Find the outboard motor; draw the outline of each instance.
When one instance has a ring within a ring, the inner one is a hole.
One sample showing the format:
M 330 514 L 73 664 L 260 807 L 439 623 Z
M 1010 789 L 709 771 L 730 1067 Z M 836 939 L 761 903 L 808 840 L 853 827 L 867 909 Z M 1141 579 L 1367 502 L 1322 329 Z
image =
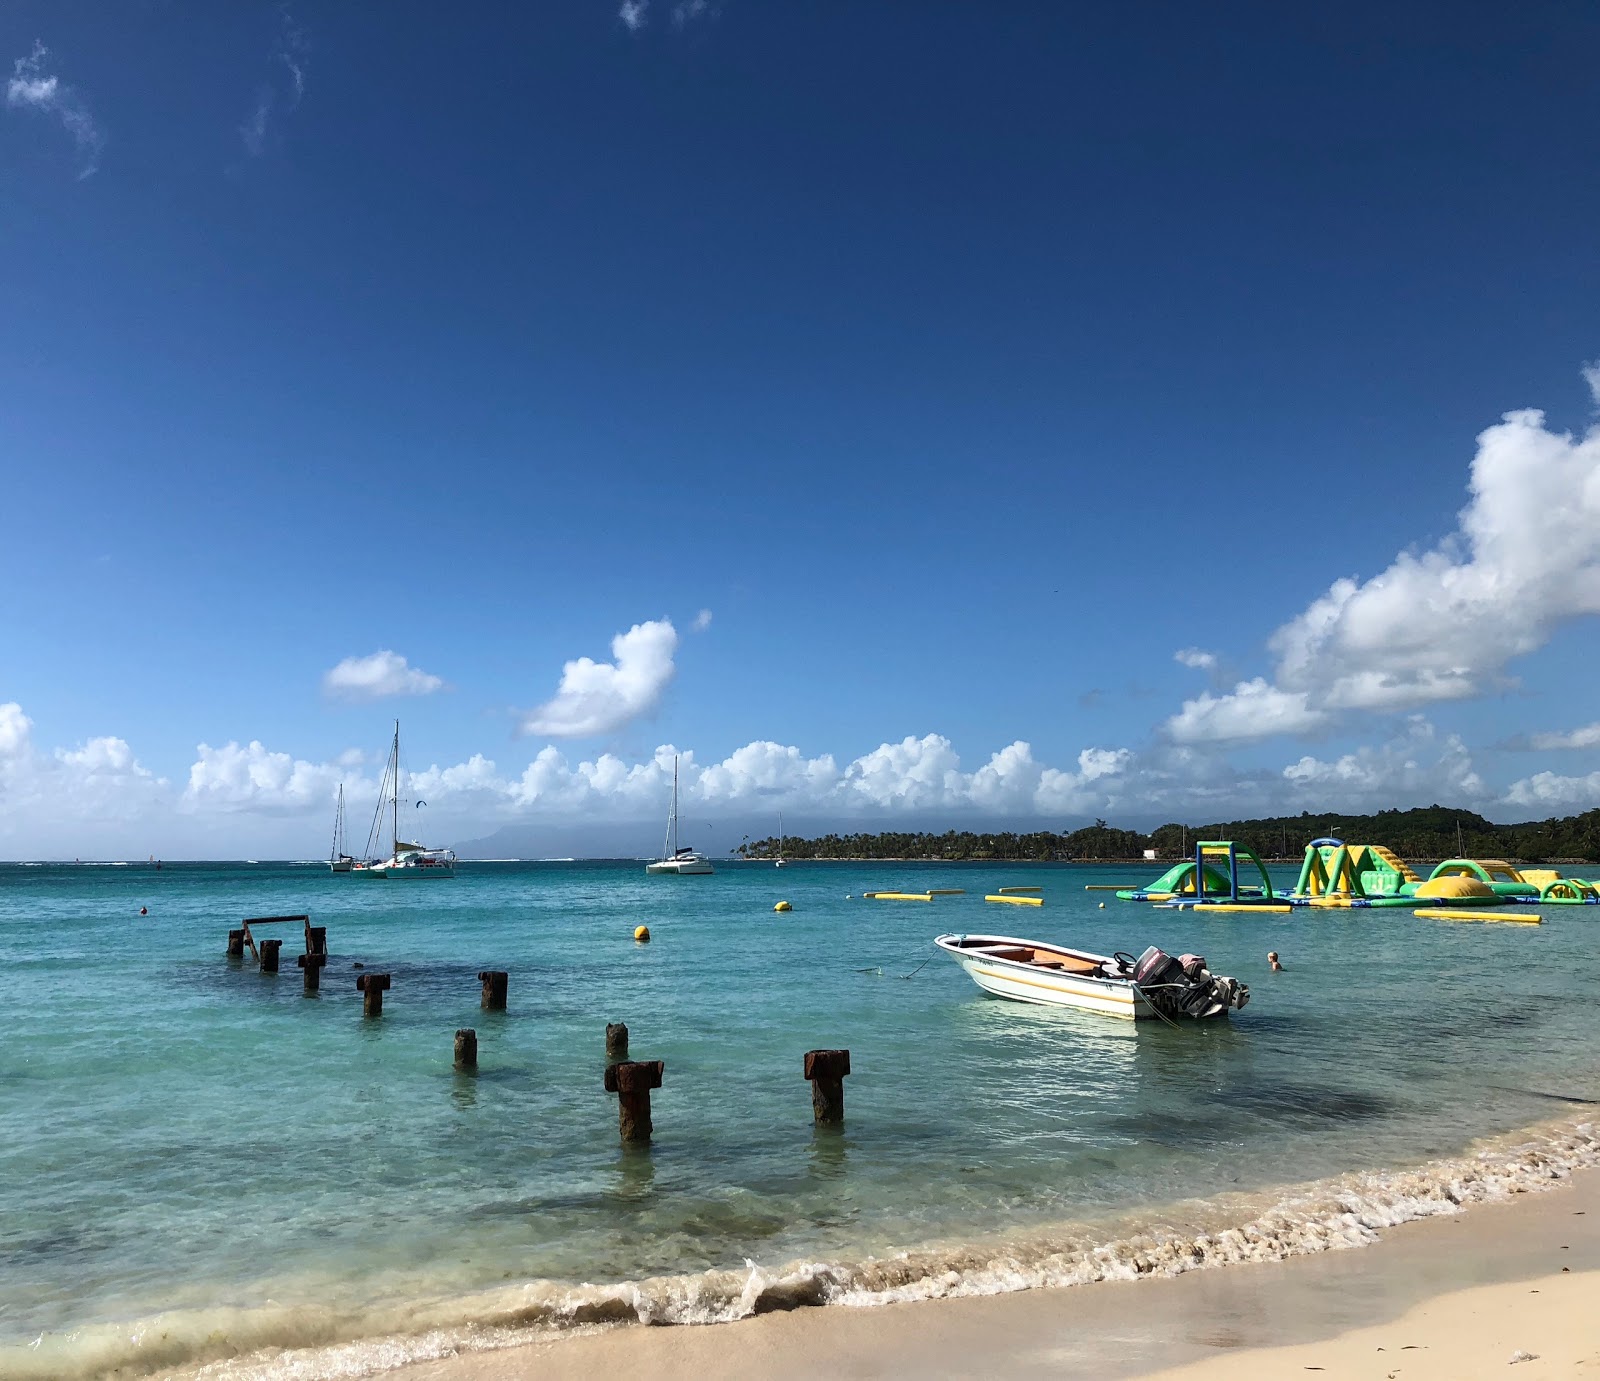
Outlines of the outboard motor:
M 1219 1015 L 1231 1009 L 1241 1008 L 1248 1002 L 1248 987 L 1234 979 L 1210 974 L 1203 956 L 1188 954 L 1176 959 L 1153 945 L 1143 953 L 1134 966 L 1131 977 L 1147 1000 L 1162 1012 L 1204 1018 Z
M 1132 979 L 1140 988 L 1163 986 L 1183 979 L 1184 973 L 1181 963 L 1155 946 L 1150 946 L 1140 957 L 1134 967 Z

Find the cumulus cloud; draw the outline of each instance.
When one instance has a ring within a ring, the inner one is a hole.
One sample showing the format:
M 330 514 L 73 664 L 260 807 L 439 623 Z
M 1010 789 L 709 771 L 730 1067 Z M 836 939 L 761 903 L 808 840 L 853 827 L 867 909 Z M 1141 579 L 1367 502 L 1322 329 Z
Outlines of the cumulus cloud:
M 406 658 L 390 650 L 381 650 L 367 656 L 346 658 L 325 674 L 323 680 L 325 694 L 346 700 L 363 701 L 398 695 L 427 695 L 442 688 L 444 683 L 441 678 L 410 666 Z
M 1279 735 L 1308 733 L 1326 726 L 1328 715 L 1310 707 L 1306 693 L 1281 690 L 1260 678 L 1239 682 L 1231 693 L 1216 696 L 1208 692 L 1185 702 L 1179 712 L 1166 722 L 1165 733 L 1176 743 L 1221 743 L 1257 740 Z
M 33 722 L 16 702 L 0 703 L 0 760 L 14 760 L 26 754 L 30 746 L 30 739 Z
M 287 753 L 268 751 L 258 740 L 242 746 L 232 741 L 217 749 L 202 742 L 197 748 L 197 759 L 191 767 L 183 801 L 186 808 L 233 812 L 247 811 L 266 814 L 298 814 L 312 807 L 326 808 L 344 775 L 336 766 L 296 760 Z
M 96 172 L 104 138 L 81 95 L 73 87 L 63 84 L 56 75 L 46 73 L 45 66 L 50 50 L 37 39 L 29 55 L 14 62 L 12 75 L 7 84 L 6 96 L 7 106 L 14 109 L 29 109 L 57 118 L 73 139 L 81 164 L 79 179 L 86 179 Z
M 1502 746 L 1513 749 L 1529 749 L 1539 751 L 1566 750 L 1578 750 L 1600 747 L 1600 721 L 1568 732 L 1549 732 L 1517 736 Z
M 612 639 L 613 662 L 603 663 L 584 657 L 565 663 L 556 696 L 524 716 L 521 732 L 560 738 L 593 736 L 610 732 L 653 710 L 675 673 L 674 655 L 678 645 L 678 634 L 669 619 L 640 623 Z
M 1215 653 L 1192 647 L 1178 650 L 1174 655 L 1174 660 L 1188 668 L 1210 670 L 1215 669 L 1218 660 Z
M 623 0 L 618 13 L 618 18 L 632 32 L 638 32 L 646 25 L 649 0 Z
M 1326 808 L 1382 808 L 1434 800 L 1469 805 L 1487 800 L 1489 792 L 1472 764 L 1469 752 L 1460 738 L 1452 733 L 1440 741 L 1433 725 L 1419 716 L 1411 716 L 1399 738 L 1380 745 L 1367 745 L 1327 762 L 1307 755 L 1283 770 L 1283 777 L 1296 788 L 1298 796 Z
M 1600 807 L 1600 772 L 1577 776 L 1563 776 L 1550 771 L 1544 771 L 1514 782 L 1506 793 L 1504 800 L 1512 806 L 1542 814 L 1580 812 Z

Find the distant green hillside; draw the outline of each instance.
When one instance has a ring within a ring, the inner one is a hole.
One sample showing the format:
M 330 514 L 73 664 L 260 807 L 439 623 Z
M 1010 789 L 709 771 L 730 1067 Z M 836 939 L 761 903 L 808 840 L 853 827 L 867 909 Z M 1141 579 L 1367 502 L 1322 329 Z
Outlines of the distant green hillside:
M 1264 857 L 1299 857 L 1310 839 L 1331 836 L 1353 843 L 1384 844 L 1405 859 L 1440 859 L 1460 855 L 1532 863 L 1564 860 L 1600 862 L 1600 809 L 1569 817 L 1509 825 L 1496 825 L 1476 813 L 1436 806 L 1372 815 L 1314 814 L 1194 825 L 1165 824 L 1148 834 L 1112 827 L 1104 821 L 1065 834 L 1043 831 L 1033 833 L 948 831 L 943 834 L 887 832 L 824 836 L 813 840 L 784 836 L 784 856 L 797 859 L 884 858 L 923 858 L 947 860 L 1030 860 L 1137 859 L 1152 848 L 1160 859 L 1177 859 L 1192 851 L 1195 839 L 1230 840 L 1249 845 Z M 736 852 L 751 860 L 776 857 L 778 842 L 775 837 L 744 843 Z

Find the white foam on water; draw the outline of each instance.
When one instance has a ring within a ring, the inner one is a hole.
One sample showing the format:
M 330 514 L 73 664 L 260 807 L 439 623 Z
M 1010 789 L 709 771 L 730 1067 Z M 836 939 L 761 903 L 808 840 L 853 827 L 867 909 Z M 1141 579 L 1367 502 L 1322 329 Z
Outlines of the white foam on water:
M 537 1281 L 472 1295 L 385 1306 L 347 1317 L 326 1309 L 281 1306 L 177 1311 L 128 1324 L 97 1326 L 0 1350 L 0 1374 L 18 1381 L 68 1381 L 107 1374 L 184 1376 L 224 1381 L 340 1381 L 377 1376 L 410 1363 L 506 1347 L 621 1324 L 713 1324 L 778 1310 L 828 1305 L 852 1307 L 1156 1276 L 1368 1245 L 1385 1228 L 1548 1187 L 1600 1161 L 1600 1130 L 1587 1118 L 1558 1120 L 1482 1143 L 1462 1155 L 1395 1172 L 1355 1172 L 1283 1190 L 1170 1206 L 1161 1218 L 1129 1215 L 1118 1227 L 1064 1224 L 992 1241 L 932 1246 L 854 1263 L 794 1262 L 774 1269 L 757 1265 L 601 1285 Z

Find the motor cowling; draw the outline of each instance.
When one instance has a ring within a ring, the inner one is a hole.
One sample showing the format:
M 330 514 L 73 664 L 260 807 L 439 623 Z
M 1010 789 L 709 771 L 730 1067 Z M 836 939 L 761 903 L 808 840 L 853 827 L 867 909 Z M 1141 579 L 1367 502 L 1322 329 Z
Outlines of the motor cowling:
M 1157 947 L 1151 946 L 1145 950 L 1136 963 L 1132 974 L 1133 982 L 1140 987 L 1153 987 L 1180 981 L 1184 976 L 1183 966 L 1179 961 Z

